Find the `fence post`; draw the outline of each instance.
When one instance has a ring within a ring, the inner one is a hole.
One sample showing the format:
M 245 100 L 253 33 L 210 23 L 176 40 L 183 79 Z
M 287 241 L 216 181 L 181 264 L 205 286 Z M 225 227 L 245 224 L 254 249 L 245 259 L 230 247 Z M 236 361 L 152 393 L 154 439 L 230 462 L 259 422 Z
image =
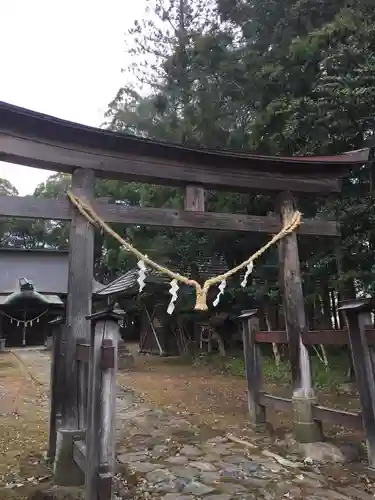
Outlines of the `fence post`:
M 356 380 L 357 388 L 359 393 L 361 408 L 361 413 L 367 445 L 368 458 L 371 471 L 375 474 L 375 375 L 372 347 L 368 345 L 366 336 L 365 327 L 368 320 L 368 313 L 374 310 L 375 302 L 371 299 L 355 299 L 342 302 L 338 310 L 344 312 L 348 331 L 349 343 L 351 350 Z
M 0 352 L 5 350 L 6 344 L 6 340 L 4 336 L 3 329 L 3 319 L 4 317 L 2 312 L 0 315 Z
M 57 428 L 61 425 L 63 398 L 63 381 L 61 349 L 62 334 L 63 324 L 66 320 L 61 316 L 60 316 L 49 322 L 51 330 L 52 342 L 51 364 L 50 387 L 50 404 L 49 427 L 49 433 L 48 448 L 46 456 L 48 461 L 54 461 L 56 452 L 56 446 Z
M 241 322 L 242 326 L 243 346 L 244 351 L 245 371 L 247 385 L 248 407 L 251 424 L 261 429 L 265 422 L 265 407 L 260 405 L 259 398 L 262 387 L 261 360 L 259 349 L 255 341 L 256 332 L 259 331 L 259 320 L 257 316 L 257 310 L 242 311 L 242 313 L 238 318 Z
M 115 438 L 116 428 L 115 424 L 117 356 L 119 327 L 119 320 L 123 317 L 111 311 L 102 311 L 86 317 L 86 319 L 91 320 L 91 333 L 89 379 L 89 386 L 86 439 L 86 467 L 85 500 L 108 500 L 112 499 L 112 479 L 114 475 L 115 459 Z

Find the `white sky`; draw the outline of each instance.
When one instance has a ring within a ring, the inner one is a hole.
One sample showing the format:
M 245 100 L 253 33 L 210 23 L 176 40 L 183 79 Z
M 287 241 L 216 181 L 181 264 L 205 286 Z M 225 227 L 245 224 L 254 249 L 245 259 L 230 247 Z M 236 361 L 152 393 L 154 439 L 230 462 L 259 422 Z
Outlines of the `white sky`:
M 126 66 L 128 57 L 125 53 L 125 33 L 135 19 L 143 15 L 146 0 L 0 0 L 0 74 L 0 100 L 62 118 L 93 126 L 100 126 L 107 106 L 126 78 L 120 71 Z M 0 177 L 7 178 L 19 191 L 21 195 L 31 194 L 37 185 L 45 180 L 51 172 L 0 162 Z

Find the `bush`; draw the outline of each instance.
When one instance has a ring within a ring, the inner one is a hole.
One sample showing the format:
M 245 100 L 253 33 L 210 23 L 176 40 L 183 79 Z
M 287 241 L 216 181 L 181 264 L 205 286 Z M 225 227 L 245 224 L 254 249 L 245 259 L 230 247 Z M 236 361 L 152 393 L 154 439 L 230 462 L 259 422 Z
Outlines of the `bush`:
M 334 390 L 341 384 L 345 382 L 346 373 L 348 366 L 348 361 L 346 353 L 333 356 L 329 356 L 329 366 L 327 369 L 324 365 L 315 355 L 311 356 L 312 375 L 314 386 L 320 389 Z M 244 359 L 240 354 L 223 358 L 216 353 L 210 354 L 200 354 L 192 358 L 193 365 L 199 367 L 204 367 L 230 375 L 243 377 L 245 373 Z M 266 356 L 262 356 L 262 374 L 264 382 L 284 386 L 291 386 L 291 374 L 289 362 L 284 360 L 277 367 L 273 358 Z

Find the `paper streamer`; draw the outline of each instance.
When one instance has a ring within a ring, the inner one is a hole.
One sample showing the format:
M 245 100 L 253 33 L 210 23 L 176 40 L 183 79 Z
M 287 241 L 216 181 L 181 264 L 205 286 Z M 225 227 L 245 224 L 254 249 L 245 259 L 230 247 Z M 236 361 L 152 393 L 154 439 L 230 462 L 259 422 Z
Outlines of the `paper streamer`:
M 226 280 L 223 280 L 219 285 L 219 292 L 214 302 L 213 301 L 213 306 L 215 307 L 219 304 L 220 298 L 223 294 L 226 287 Z
M 139 285 L 139 293 L 140 291 L 141 293 L 145 286 L 146 272 L 146 266 L 144 261 L 143 260 L 139 260 L 137 265 L 139 269 L 138 277 L 137 281 Z
M 241 287 L 244 288 L 247 286 L 247 282 L 249 277 L 253 270 L 254 266 L 253 267 L 253 262 L 250 262 L 247 266 L 247 268 L 243 279 L 241 283 Z
M 175 308 L 175 303 L 177 299 L 177 293 L 179 289 L 179 285 L 176 279 L 173 279 L 170 284 L 171 285 L 169 291 L 171 295 L 171 300 L 169 304 L 167 309 L 167 313 L 171 315 L 173 312 Z

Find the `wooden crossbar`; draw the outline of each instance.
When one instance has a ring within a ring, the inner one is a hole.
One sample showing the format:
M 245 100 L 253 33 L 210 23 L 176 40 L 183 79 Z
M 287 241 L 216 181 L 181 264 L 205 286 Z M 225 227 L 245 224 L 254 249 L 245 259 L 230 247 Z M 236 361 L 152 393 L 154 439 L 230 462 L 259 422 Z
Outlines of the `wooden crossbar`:
M 93 204 L 96 211 L 106 223 L 117 224 L 132 224 L 161 227 L 169 227 L 185 229 L 195 229 L 222 231 L 255 232 L 270 234 L 277 233 L 281 227 L 279 216 L 271 214 L 264 216 L 244 214 L 237 214 L 206 212 L 194 212 L 182 210 L 133 206 L 131 207 L 107 203 L 97 199 Z M 22 197 L 16 196 L 0 196 L 0 214 L 5 217 L 70 221 L 72 217 L 72 212 L 68 201 L 64 199 L 46 199 L 29 196 Z M 297 233 L 303 235 L 318 236 L 339 236 L 339 230 L 337 222 L 333 219 L 318 218 L 314 219 L 303 219 Z
M 332 425 L 339 425 L 351 428 L 352 429 L 363 431 L 363 426 L 361 414 L 358 412 L 347 411 L 330 408 L 318 405 L 313 405 L 312 409 L 313 413 L 313 418 L 317 421 L 322 422 L 326 422 Z M 266 407 L 271 408 L 277 411 L 289 411 L 292 407 L 292 399 L 276 396 L 266 393 L 261 393 L 259 396 L 259 405 Z
M 348 345 L 349 343 L 348 331 L 345 329 L 343 330 L 311 330 L 306 333 L 302 332 L 301 336 L 304 345 Z M 255 335 L 255 341 L 258 343 L 266 343 L 287 344 L 288 342 L 286 331 L 257 331 Z M 368 327 L 365 331 L 368 345 L 375 346 L 375 329 Z

